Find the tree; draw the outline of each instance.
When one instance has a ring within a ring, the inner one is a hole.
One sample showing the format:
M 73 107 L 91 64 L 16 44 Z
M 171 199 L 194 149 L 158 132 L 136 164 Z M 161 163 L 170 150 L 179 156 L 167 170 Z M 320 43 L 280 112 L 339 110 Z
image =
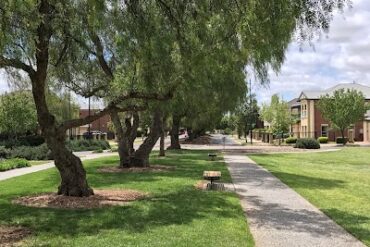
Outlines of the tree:
M 17 92 L 7 93 L 1 96 L 0 97 L 0 132 L 5 133 L 14 138 L 29 133 L 35 133 L 37 128 L 37 121 L 36 110 L 30 92 L 25 92 L 19 91 Z
M 327 94 L 323 96 L 321 96 L 319 101 L 318 106 L 324 119 L 330 122 L 334 128 L 340 130 L 342 136 L 344 139 L 344 133 L 347 128 L 364 118 L 364 115 L 368 109 L 368 107 L 365 102 L 365 97 L 361 92 L 354 90 L 347 89 L 347 91 L 341 89 L 336 91 L 331 95 Z M 343 144 L 346 144 L 345 138 Z
M 292 122 L 291 114 L 290 113 L 288 103 L 283 100 L 280 99 L 278 95 L 274 95 L 271 97 L 271 101 L 269 105 L 265 104 L 262 107 L 260 115 L 262 120 L 270 124 L 270 128 L 273 133 L 280 133 L 289 131 L 289 127 Z
M 236 126 L 239 138 L 243 133 L 245 138 L 251 129 L 252 131 L 254 127 L 258 120 L 258 116 L 259 108 L 257 102 L 256 95 L 254 94 L 248 94 L 244 99 L 237 107 L 234 113 L 236 117 Z

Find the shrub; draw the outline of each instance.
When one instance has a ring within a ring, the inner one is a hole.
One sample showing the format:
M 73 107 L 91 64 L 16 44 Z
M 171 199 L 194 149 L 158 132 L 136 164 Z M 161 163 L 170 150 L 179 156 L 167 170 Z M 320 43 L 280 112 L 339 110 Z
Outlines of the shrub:
M 305 149 L 318 149 L 320 148 L 320 144 L 319 143 L 316 139 L 310 138 L 301 138 L 303 139 L 298 139 L 295 146 L 296 148 Z
M 46 144 L 42 144 L 42 145 L 35 147 L 24 146 L 16 147 L 11 150 L 10 151 L 10 157 L 13 158 L 22 158 L 28 160 L 48 160 L 52 159 L 51 151 L 49 149 Z
M 29 135 L 31 136 L 27 136 L 21 137 L 17 139 L 10 139 L 4 140 L 0 142 L 0 146 L 5 146 L 5 148 L 10 148 L 22 146 L 29 146 L 33 147 L 38 146 L 44 143 L 45 141 L 43 137 L 38 135 Z
M 27 160 L 23 159 L 15 158 L 16 159 L 11 159 L 0 161 L 0 171 L 5 171 L 17 168 L 28 167 L 30 166 L 30 164 Z
M 348 142 L 348 138 L 346 137 L 342 138 L 344 137 L 340 137 L 336 138 L 336 143 L 339 144 L 346 144 Z
M 99 150 L 94 150 L 93 153 L 103 153 L 103 150 L 101 149 L 97 149 Z
M 4 147 L 5 146 L 0 146 L 0 159 L 5 159 L 9 157 L 10 155 L 10 150 Z
M 318 142 L 324 144 L 328 143 L 328 137 L 319 137 L 318 140 Z
M 284 141 L 288 144 L 295 144 L 297 142 L 297 138 L 295 137 L 289 137 Z
M 110 143 L 104 140 L 90 140 L 84 139 L 82 140 L 72 140 L 67 142 L 67 147 L 72 151 L 86 151 L 103 150 L 110 149 Z
M 232 134 L 232 130 L 230 128 L 226 128 L 224 131 L 225 136 L 226 135 L 228 135 Z

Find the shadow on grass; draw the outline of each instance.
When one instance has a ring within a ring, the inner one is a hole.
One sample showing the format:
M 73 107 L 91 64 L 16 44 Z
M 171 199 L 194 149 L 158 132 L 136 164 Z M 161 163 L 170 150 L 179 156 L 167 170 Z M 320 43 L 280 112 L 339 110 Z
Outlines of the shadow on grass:
M 330 209 L 321 209 L 321 212 L 322 211 L 331 218 L 335 220 L 339 225 L 341 225 L 354 236 L 364 242 L 369 246 L 370 246 L 370 231 L 368 226 L 370 225 L 370 216 L 356 214 L 347 212 L 333 208 L 328 208 Z
M 341 180 L 333 179 L 328 179 L 309 176 L 299 175 L 290 173 L 280 172 L 274 172 L 276 171 L 272 172 L 271 173 L 282 181 L 289 186 L 295 188 L 319 189 L 328 189 L 340 187 L 344 187 L 345 182 Z
M 30 228 L 38 234 L 51 234 L 60 236 L 89 235 L 95 234 L 102 230 L 116 229 L 122 231 L 135 232 L 143 232 L 156 227 L 178 224 L 189 224 L 196 219 L 240 218 L 241 212 L 237 197 L 231 193 L 221 192 L 207 192 L 196 190 L 192 185 L 201 178 L 203 170 L 215 168 L 224 171 L 227 179 L 226 167 L 220 162 L 204 162 L 208 159 L 207 151 L 178 151 L 169 153 L 165 159 L 153 157 L 153 164 L 173 165 L 177 169 L 159 173 L 147 172 L 137 173 L 103 174 L 95 170 L 102 166 L 112 166 L 118 164 L 118 157 L 112 157 L 86 162 L 85 167 L 88 173 L 88 181 L 93 188 L 107 187 L 118 188 L 128 188 L 140 190 L 150 193 L 151 197 L 140 201 L 133 202 L 126 206 L 120 207 L 108 207 L 100 209 L 82 210 L 71 210 L 34 208 L 15 205 L 10 204 L 11 199 L 17 196 L 32 193 L 38 193 L 56 189 L 59 180 L 57 171 L 51 170 L 28 176 L 29 180 L 20 177 L 5 186 L 17 185 L 17 181 L 22 181 L 20 187 L 11 190 L 0 201 L 0 223 L 13 224 L 20 224 Z M 29 189 L 26 185 L 30 183 L 34 184 Z

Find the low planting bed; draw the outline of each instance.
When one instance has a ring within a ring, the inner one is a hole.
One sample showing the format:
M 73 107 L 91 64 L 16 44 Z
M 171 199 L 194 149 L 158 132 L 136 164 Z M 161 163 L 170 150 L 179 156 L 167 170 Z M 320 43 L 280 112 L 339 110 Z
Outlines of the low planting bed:
M 0 160 L 0 172 L 9 170 L 19 168 L 27 167 L 31 166 L 29 162 L 27 160 L 23 159 L 16 158 L 14 159 Z

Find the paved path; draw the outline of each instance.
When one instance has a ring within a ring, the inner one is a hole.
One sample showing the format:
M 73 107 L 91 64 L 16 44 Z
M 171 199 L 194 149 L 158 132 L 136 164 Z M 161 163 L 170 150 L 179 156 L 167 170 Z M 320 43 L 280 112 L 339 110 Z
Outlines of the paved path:
M 44 170 L 54 167 L 54 162 L 50 162 L 50 163 L 39 165 L 35 165 L 30 167 L 15 169 L 4 172 L 0 172 L 0 181 L 19 176 Z M 82 161 L 87 160 L 104 157 L 115 155 L 117 155 L 117 153 L 104 153 L 94 154 L 91 152 L 85 152 L 81 158 Z M 77 153 L 78 156 L 83 153 Z
M 319 246 L 326 247 L 363 247 L 365 246 L 306 200 L 297 193 L 283 183 L 269 172 L 255 163 L 244 154 L 240 154 L 229 152 L 224 157 L 230 171 L 235 188 L 241 199 L 242 206 L 247 216 L 250 228 L 257 247 L 315 247 Z

